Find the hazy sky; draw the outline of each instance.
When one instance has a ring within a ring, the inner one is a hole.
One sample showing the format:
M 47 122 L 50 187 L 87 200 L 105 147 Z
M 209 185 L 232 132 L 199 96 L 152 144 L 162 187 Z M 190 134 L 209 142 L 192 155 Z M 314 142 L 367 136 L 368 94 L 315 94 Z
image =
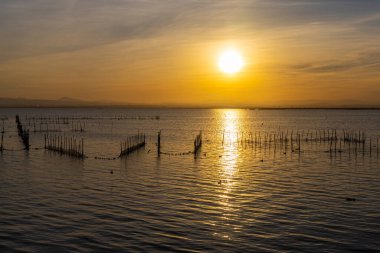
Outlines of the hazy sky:
M 327 104 L 380 104 L 380 0 L 216 0 L 64 0 L 0 0 L 0 97 L 17 97 L 54 99 L 66 96 L 91 100 L 110 100 L 130 103 L 204 105 L 294 105 L 319 103 L 323 101 Z M 232 76 L 224 74 L 218 69 L 217 58 L 224 49 L 232 47 L 241 52 L 246 64 L 242 71 Z

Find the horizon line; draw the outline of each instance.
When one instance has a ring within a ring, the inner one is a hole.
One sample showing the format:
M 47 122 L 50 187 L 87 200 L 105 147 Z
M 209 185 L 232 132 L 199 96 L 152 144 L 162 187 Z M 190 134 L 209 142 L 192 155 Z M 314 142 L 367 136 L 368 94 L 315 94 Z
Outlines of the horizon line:
M 30 105 L 8 106 L 0 105 L 0 109 L 81 109 L 85 108 L 92 109 L 228 109 L 263 110 L 380 110 L 380 106 L 329 106 L 325 107 L 321 106 L 256 106 L 203 106 L 169 105 L 61 105 L 51 106 L 38 105 L 34 106 Z

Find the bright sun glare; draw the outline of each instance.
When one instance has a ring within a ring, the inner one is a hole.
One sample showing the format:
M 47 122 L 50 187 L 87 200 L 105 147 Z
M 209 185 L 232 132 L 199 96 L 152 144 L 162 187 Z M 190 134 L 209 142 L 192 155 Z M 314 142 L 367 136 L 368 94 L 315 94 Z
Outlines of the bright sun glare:
M 218 62 L 219 67 L 222 72 L 229 74 L 233 74 L 239 72 L 242 68 L 244 64 L 243 58 L 241 56 L 239 52 L 233 49 L 231 49 L 224 51 L 220 56 Z

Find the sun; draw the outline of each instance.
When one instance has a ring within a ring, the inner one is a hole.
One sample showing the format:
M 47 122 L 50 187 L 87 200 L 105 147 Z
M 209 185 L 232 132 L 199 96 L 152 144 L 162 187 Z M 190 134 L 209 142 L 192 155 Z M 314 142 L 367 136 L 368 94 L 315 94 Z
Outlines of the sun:
M 222 53 L 219 57 L 218 64 L 221 71 L 227 74 L 234 74 L 240 71 L 243 67 L 244 63 L 243 59 L 238 51 L 234 49 L 229 49 L 222 52 Z

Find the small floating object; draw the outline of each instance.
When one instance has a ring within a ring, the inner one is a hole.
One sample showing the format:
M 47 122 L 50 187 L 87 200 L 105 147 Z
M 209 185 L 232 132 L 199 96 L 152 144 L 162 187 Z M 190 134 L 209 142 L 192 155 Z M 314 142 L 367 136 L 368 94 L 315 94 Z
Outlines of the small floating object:
M 113 174 L 113 170 L 112 171 L 111 169 L 110 174 Z
M 348 197 L 347 196 L 346 201 L 352 201 L 350 202 L 356 201 L 356 198 L 352 198 Z
M 221 184 L 222 182 L 222 180 L 220 180 L 219 179 L 218 184 Z
M 263 158 L 262 160 L 261 158 L 260 162 L 264 162 Z

